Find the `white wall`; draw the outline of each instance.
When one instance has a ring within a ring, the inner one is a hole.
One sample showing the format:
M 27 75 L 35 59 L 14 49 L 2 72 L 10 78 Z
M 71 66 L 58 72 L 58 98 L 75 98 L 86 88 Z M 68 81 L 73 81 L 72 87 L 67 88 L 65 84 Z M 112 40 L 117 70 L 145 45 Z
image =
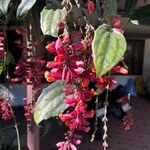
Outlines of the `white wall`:
M 143 75 L 146 77 L 150 76 L 150 39 L 146 39 L 145 42 L 144 56 L 143 69 Z
M 145 78 L 150 77 L 150 39 L 145 39 L 145 45 L 144 52 L 143 67 L 143 75 Z M 130 78 L 134 79 L 138 76 L 125 76 L 121 75 L 123 76 L 116 76 L 117 80 L 117 85 L 120 84 L 125 85 L 126 84 L 128 79 Z

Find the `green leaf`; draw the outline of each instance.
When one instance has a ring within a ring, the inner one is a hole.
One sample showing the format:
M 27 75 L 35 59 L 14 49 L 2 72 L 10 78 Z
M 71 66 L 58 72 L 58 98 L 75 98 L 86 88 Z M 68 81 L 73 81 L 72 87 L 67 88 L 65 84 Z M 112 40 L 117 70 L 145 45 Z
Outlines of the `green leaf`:
M 42 10 L 41 14 L 41 18 L 40 20 L 41 24 L 41 28 L 44 35 L 50 35 L 56 37 L 58 36 L 58 31 L 59 31 L 58 27 L 58 23 L 65 19 L 66 13 L 66 11 L 61 9 L 57 9 L 54 11 L 53 9 L 49 9 L 46 7 Z
M 5 61 L 5 65 L 9 65 L 11 62 L 11 64 L 15 64 L 15 60 L 11 52 L 9 50 L 6 55 Z
M 48 119 L 48 118 L 57 116 L 62 112 L 68 108 L 68 104 L 67 106 L 64 102 L 64 100 L 66 97 L 65 93 L 63 92 L 64 86 L 63 81 L 56 81 L 44 89 L 43 90 L 40 96 L 39 96 L 35 106 L 34 119 L 37 124 L 38 124 L 43 120 Z
M 94 91 L 94 95 L 98 96 L 99 95 L 105 90 L 103 89 L 97 88 L 95 92 Z
M 107 0 L 107 2 L 104 7 L 105 14 L 108 16 L 115 16 L 117 13 L 117 1 L 115 0 Z
M 125 3 L 125 14 L 128 14 L 134 10 L 138 2 L 138 0 L 126 0 Z
M 150 25 L 150 4 L 139 8 L 132 13 L 130 18 L 132 23 L 136 23 L 137 25 L 137 21 L 139 25 Z
M 0 12 L 4 14 L 5 16 L 7 14 L 8 8 L 10 1 L 11 0 L 0 0 Z
M 126 50 L 126 41 L 122 33 L 118 32 L 114 32 L 108 25 L 104 24 L 100 26 L 95 30 L 94 39 L 92 45 L 93 54 L 95 69 L 96 67 L 96 72 L 97 76 L 101 76 L 105 74 L 109 71 L 120 61 L 124 54 Z
M 20 17 L 27 14 L 27 13 L 33 6 L 36 2 L 38 0 L 22 0 L 18 7 L 17 12 L 17 17 Z
M 2 74 L 3 70 L 3 66 L 0 66 L 0 76 Z

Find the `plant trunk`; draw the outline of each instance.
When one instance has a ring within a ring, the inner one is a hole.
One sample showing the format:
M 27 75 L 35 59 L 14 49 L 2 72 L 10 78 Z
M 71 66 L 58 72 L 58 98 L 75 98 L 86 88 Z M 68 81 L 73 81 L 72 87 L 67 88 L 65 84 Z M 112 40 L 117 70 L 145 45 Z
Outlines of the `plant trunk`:
M 39 129 L 35 123 L 33 119 L 28 119 L 27 122 L 27 144 L 28 150 L 39 150 Z M 34 100 L 36 99 L 36 93 L 34 97 L 33 94 L 33 90 L 34 92 L 33 85 L 28 85 L 27 88 L 27 97 L 30 101 L 31 97 L 33 101 Z

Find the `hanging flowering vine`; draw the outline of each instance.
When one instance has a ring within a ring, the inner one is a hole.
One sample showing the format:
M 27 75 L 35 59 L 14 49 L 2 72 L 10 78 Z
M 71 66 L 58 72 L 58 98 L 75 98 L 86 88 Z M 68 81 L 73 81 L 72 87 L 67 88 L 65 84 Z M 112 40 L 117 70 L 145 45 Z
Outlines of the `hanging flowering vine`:
M 64 87 L 63 90 L 65 96 L 62 100 L 70 109 L 64 112 L 62 107 L 59 113 L 59 117 L 65 124 L 69 129 L 65 137 L 66 141 L 62 141 L 57 143 L 57 147 L 61 150 L 61 149 L 70 150 L 76 150 L 75 144 L 80 144 L 81 140 L 80 136 L 75 134 L 76 130 L 87 132 L 90 130 L 90 123 L 86 120 L 95 116 L 94 110 L 87 110 L 87 102 L 89 102 L 95 94 L 97 95 L 101 93 L 100 91 L 106 90 L 111 90 L 116 82 L 114 77 L 106 74 L 112 69 L 114 71 L 126 74 L 128 72 L 120 66 L 114 67 L 122 58 L 125 52 L 126 48 L 126 42 L 121 30 L 117 28 L 120 27 L 120 22 L 114 17 L 112 17 L 112 26 L 104 24 L 100 25 L 95 31 L 92 25 L 88 21 L 83 11 L 83 13 L 86 24 L 85 32 L 79 32 L 78 30 L 72 31 L 68 25 L 67 14 L 68 16 L 71 11 L 72 6 L 71 1 L 63 1 L 62 3 L 64 7 L 60 12 L 64 11 L 63 15 L 57 13 L 58 10 L 53 11 L 52 9 L 45 8 L 41 14 L 41 18 L 42 30 L 44 34 L 52 35 L 57 37 L 56 41 L 53 41 L 46 46 L 46 50 L 51 53 L 56 53 L 54 60 L 46 63 L 47 71 L 45 71 L 45 77 L 48 82 L 55 82 L 49 86 L 50 90 L 46 89 L 45 88 L 45 92 L 50 92 L 55 83 L 60 79 L 64 85 L 64 86 L 69 85 L 67 86 L 73 85 L 74 88 L 69 87 Z M 37 123 L 39 123 L 39 117 L 42 116 L 41 121 L 48 118 L 54 116 L 46 109 L 44 114 L 44 107 L 42 110 L 40 103 L 45 101 L 47 104 L 47 109 L 48 107 L 47 95 L 42 100 L 36 103 L 35 112 L 34 116 Z M 104 143 L 103 145 L 105 149 L 107 146 L 106 137 L 107 139 L 107 109 L 108 103 L 106 100 L 105 105 L 105 115 L 103 119 L 104 123 Z M 95 5 L 92 1 L 88 1 L 87 7 L 91 14 L 95 10 Z M 46 24 L 48 23 L 44 15 L 49 16 L 50 21 L 54 16 L 59 17 L 56 24 L 55 20 L 50 24 Z M 51 99 L 49 102 L 54 108 L 56 102 Z M 94 83 L 95 87 L 94 89 L 90 87 L 90 83 Z M 58 34 L 60 30 L 64 30 L 62 34 Z M 108 14 L 109 13 L 114 10 L 109 11 L 107 7 Z M 80 3 L 76 1 L 77 4 Z
M 121 20 L 116 16 L 117 12 L 117 0 L 105 0 L 100 2 L 101 6 L 95 6 L 95 2 L 91 0 L 87 0 L 86 8 L 81 6 L 84 4 L 77 0 L 74 3 L 70 0 L 62 0 L 59 8 L 53 8 L 53 5 L 44 7 L 41 13 L 41 29 L 44 35 L 50 35 L 56 38 L 56 40 L 52 41 L 46 46 L 46 50 L 51 54 L 52 52 L 55 56 L 54 60 L 47 61 L 45 74 L 43 68 L 45 62 L 42 56 L 37 54 L 35 50 L 39 43 L 37 42 L 33 42 L 32 25 L 29 24 L 28 38 L 23 44 L 19 45 L 23 49 L 22 56 L 14 71 L 15 77 L 10 81 L 17 82 L 21 82 L 27 85 L 33 85 L 32 96 L 26 100 L 27 104 L 24 108 L 25 110 L 25 116 L 29 119 L 34 115 L 34 121 L 38 124 L 43 120 L 53 117 L 58 116 L 63 123 L 68 127 L 68 131 L 65 135 L 65 140 L 57 143 L 56 145 L 59 150 L 77 150 L 76 145 L 81 144 L 81 135 L 76 134 L 76 131 L 90 132 L 90 124 L 87 120 L 94 117 L 97 118 L 98 100 L 98 95 L 102 93 L 105 89 L 107 91 L 106 100 L 104 103 L 104 115 L 102 120 L 104 124 L 103 146 L 105 150 L 108 146 L 107 139 L 108 135 L 107 122 L 108 121 L 107 114 L 109 91 L 111 91 L 116 81 L 115 77 L 111 75 L 111 71 L 126 74 L 128 73 L 127 69 L 117 64 L 123 61 L 123 56 L 126 50 L 126 41 L 123 34 L 124 32 L 121 28 Z M 18 18 L 27 13 L 36 2 L 36 0 L 22 0 L 17 9 L 17 16 Z M 0 104 L 3 119 L 11 119 L 12 115 L 9 107 L 9 103 L 3 100 Z M 40 87 L 43 75 L 44 74 L 45 78 L 50 84 L 47 88 L 46 87 L 37 99 L 37 103 L 35 100 L 36 94 Z M 99 26 L 95 27 L 90 19 L 97 9 L 100 8 L 99 13 L 101 15 L 99 19 Z M 4 47 L 4 42 L 3 33 L 0 32 L 0 57 L 3 62 L 5 56 Z M 126 131 L 133 124 L 133 120 L 130 115 L 123 118 L 124 124 Z M 96 94 L 97 98 L 96 103 L 96 110 L 93 109 L 87 110 L 88 104 Z M 27 32 L 17 29 L 16 32 L 24 37 L 27 37 Z M 75 18 L 73 16 L 77 13 L 72 11 L 74 7 L 78 10 L 80 15 Z M 1 6 L 0 9 L 4 14 L 7 13 L 8 9 L 3 9 Z M 4 5 L 8 8 L 10 0 Z M 94 135 L 96 131 L 93 132 L 92 141 L 94 140 Z M 89 86 L 93 83 L 94 87 Z M 77 8 L 73 5 L 76 4 Z M 52 1 L 50 2 L 54 3 L 56 2 Z

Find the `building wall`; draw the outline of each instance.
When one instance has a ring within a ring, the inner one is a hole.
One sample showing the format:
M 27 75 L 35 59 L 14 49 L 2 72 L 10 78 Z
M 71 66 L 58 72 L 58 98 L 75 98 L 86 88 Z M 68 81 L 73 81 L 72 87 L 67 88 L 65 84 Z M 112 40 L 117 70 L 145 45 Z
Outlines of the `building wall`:
M 144 56 L 143 69 L 143 75 L 146 77 L 150 76 L 150 39 L 146 39 L 145 42 Z

